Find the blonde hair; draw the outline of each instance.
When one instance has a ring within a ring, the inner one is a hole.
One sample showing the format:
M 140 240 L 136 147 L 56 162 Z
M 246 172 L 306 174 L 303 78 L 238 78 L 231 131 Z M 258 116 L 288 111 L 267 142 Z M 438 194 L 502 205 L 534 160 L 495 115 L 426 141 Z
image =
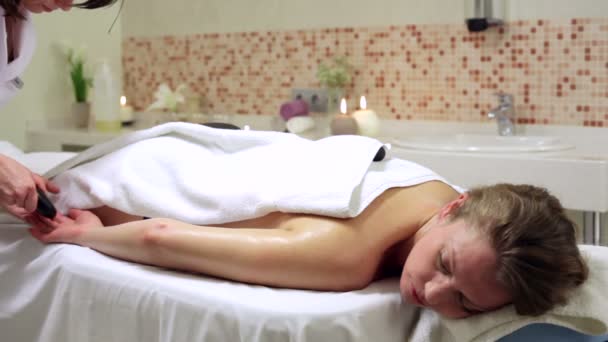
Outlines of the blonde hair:
M 522 315 L 540 315 L 557 305 L 566 303 L 569 291 L 583 283 L 588 278 L 588 269 L 578 249 L 576 239 L 576 226 L 566 215 L 558 199 L 549 193 L 546 189 L 529 185 L 498 184 L 496 185 L 472 189 L 467 200 L 452 212 L 451 219 L 461 218 L 478 229 L 486 236 L 497 253 L 498 259 L 497 280 L 511 293 L 516 312 Z

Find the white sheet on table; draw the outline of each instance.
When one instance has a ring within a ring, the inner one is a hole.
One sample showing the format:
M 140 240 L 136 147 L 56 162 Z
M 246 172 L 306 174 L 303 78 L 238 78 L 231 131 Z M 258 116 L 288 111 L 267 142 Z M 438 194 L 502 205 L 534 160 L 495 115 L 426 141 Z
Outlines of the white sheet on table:
M 321 292 L 270 288 L 181 273 L 120 261 L 80 246 L 62 245 L 44 246 L 29 236 L 22 225 L 0 225 L 0 329 L 3 341 L 59 341 L 63 342 L 112 341 L 224 341 L 270 342 L 275 341 L 316 342 L 321 341 L 405 341 L 418 312 L 416 308 L 401 304 L 397 279 L 378 282 L 363 290 L 343 293 Z

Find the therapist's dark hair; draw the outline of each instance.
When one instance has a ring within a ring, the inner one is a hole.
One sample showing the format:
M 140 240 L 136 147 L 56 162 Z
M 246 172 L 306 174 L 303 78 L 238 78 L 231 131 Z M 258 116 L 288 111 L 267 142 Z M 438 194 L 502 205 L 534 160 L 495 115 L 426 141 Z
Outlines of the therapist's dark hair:
M 21 19 L 25 18 L 23 14 L 19 10 L 22 0 L 0 0 L 0 6 L 4 9 L 6 17 L 13 17 Z M 85 9 L 94 9 L 109 6 L 114 4 L 118 0 L 86 0 L 86 1 L 72 4 L 72 7 L 75 7 Z

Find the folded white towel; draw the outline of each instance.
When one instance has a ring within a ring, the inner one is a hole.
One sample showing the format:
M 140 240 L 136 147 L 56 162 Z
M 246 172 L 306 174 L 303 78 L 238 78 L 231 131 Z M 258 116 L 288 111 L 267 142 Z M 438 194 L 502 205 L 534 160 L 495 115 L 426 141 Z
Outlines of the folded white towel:
M 444 319 L 432 312 L 423 313 L 416 326 L 431 327 L 426 329 L 416 328 L 410 337 L 410 341 L 431 341 L 454 342 L 469 341 L 476 342 L 495 341 L 527 325 L 535 323 L 548 323 L 569 328 L 588 335 L 603 335 L 608 333 L 608 247 L 581 245 L 579 247 L 588 264 L 590 271 L 589 279 L 582 285 L 573 291 L 570 300 L 566 305 L 557 307 L 545 314 L 537 317 L 521 316 L 516 314 L 513 306 L 508 306 L 497 311 L 465 319 L 455 320 Z
M 286 133 L 213 129 L 205 126 L 182 123 L 170 123 L 130 134 L 91 148 L 49 172 L 47 176 L 58 175 L 54 180 L 61 189 L 60 195 L 52 198 L 59 210 L 65 211 L 69 208 L 88 208 L 107 205 L 128 213 L 153 217 L 170 217 L 196 224 L 214 224 L 258 217 L 274 211 L 308 213 L 339 217 L 355 217 L 376 197 L 389 187 L 414 185 L 432 180 L 444 180 L 433 172 L 419 165 L 402 160 L 386 158 L 384 162 L 373 162 L 374 157 L 383 144 L 375 139 L 358 136 L 338 136 L 312 141 Z

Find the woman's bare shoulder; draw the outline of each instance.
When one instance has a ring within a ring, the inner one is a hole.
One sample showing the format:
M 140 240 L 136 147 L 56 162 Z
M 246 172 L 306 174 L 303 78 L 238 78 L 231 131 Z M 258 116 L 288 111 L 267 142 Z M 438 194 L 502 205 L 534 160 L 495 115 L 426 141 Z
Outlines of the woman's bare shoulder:
M 389 189 L 379 196 L 358 216 L 351 220 L 353 225 L 365 229 L 372 230 L 374 234 L 379 235 L 383 238 L 383 246 L 389 245 L 413 236 L 441 207 L 458 197 L 458 193 L 446 183 L 433 181 L 413 186 L 393 188 Z
M 412 186 L 390 188 L 376 198 L 363 212 L 359 217 L 360 219 L 383 222 L 389 218 L 399 219 L 401 217 L 406 217 L 416 219 L 422 219 L 431 212 L 435 211 L 451 201 L 457 198 L 459 194 L 450 186 L 442 182 L 436 181 L 432 181 Z

